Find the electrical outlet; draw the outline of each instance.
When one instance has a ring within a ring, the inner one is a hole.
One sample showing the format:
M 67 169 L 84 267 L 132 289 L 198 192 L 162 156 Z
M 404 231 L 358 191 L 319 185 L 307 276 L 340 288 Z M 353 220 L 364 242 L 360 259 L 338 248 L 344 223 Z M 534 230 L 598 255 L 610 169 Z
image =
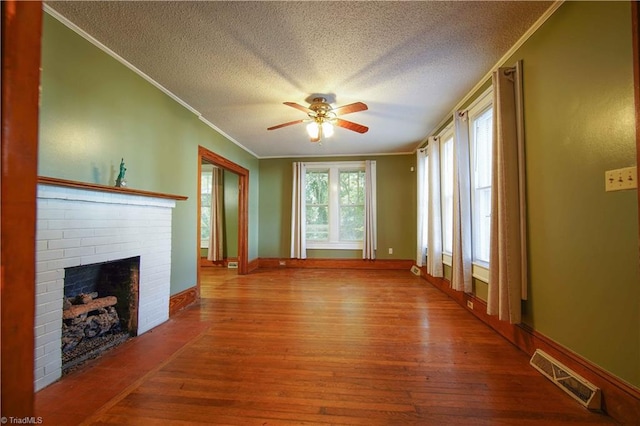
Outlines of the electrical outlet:
M 607 192 L 637 188 L 637 167 L 630 167 L 613 170 L 605 172 L 605 189 Z
M 389 248 L 388 250 L 388 254 L 393 254 L 393 248 Z
M 471 300 L 467 300 L 466 304 L 469 309 L 473 310 L 473 306 L 474 306 L 472 301 Z

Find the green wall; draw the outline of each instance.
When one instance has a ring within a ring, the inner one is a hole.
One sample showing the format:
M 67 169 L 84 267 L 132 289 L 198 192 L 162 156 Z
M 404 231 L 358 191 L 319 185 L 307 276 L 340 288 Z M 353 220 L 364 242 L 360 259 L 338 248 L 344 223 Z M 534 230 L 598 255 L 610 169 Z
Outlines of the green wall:
M 524 322 L 543 334 L 635 386 L 640 386 L 640 277 L 638 243 L 638 200 L 636 191 L 604 192 L 604 171 L 636 165 L 630 2 L 565 2 L 548 20 L 504 65 L 509 66 L 522 58 L 525 118 L 529 271 L 529 300 L 524 303 Z M 486 289 L 481 282 L 475 284 L 480 297 L 486 298 Z
M 225 239 L 224 256 L 227 258 L 234 258 L 238 256 L 238 225 L 239 177 L 234 173 L 225 170 L 224 175 L 224 215 L 225 213 L 224 224 Z
M 196 246 L 197 216 L 198 144 L 250 170 L 249 231 L 249 261 L 258 257 L 258 160 L 199 120 L 195 115 L 148 82 L 59 22 L 45 13 L 43 30 L 39 156 L 39 175 L 110 185 L 114 183 L 120 159 L 124 157 L 127 167 L 126 178 L 131 188 L 189 196 L 188 201 L 179 201 L 173 212 L 171 293 L 175 294 L 196 284 L 196 270 L 198 251 Z
M 378 259 L 415 259 L 416 231 L 416 183 L 415 172 L 410 171 L 416 161 L 414 155 L 397 155 L 393 156 L 331 158 L 267 159 L 260 160 L 260 234 L 259 255 L 263 258 L 290 258 L 292 170 L 292 162 L 297 161 L 311 162 L 316 161 L 346 161 L 377 160 L 377 203 Z M 362 252 L 351 250 L 308 250 L 308 258 L 362 258 Z M 389 256 L 387 248 L 393 248 L 394 253 Z

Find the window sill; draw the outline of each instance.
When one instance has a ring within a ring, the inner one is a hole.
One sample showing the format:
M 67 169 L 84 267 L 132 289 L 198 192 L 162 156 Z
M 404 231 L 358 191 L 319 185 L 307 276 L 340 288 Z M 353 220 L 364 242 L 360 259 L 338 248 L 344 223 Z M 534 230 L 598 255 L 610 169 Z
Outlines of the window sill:
M 321 242 L 315 243 L 311 243 L 307 242 L 307 249 L 316 249 L 339 250 L 363 250 L 363 242 L 349 243 L 331 243 L 327 242 L 323 243 Z
M 488 265 L 483 263 L 475 262 L 472 265 L 472 276 L 477 279 L 488 284 L 489 280 L 489 272 Z
M 489 279 L 489 265 L 484 263 L 476 262 L 472 262 L 472 277 L 481 281 L 488 283 Z M 443 253 L 442 257 L 443 261 L 443 264 L 452 267 L 452 255 L 450 254 Z

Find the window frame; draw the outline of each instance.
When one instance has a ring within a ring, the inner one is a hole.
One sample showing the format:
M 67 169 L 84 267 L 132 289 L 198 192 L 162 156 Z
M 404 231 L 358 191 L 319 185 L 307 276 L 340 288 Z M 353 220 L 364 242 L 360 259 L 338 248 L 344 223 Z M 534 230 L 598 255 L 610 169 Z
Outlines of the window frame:
M 471 237 L 472 249 L 472 254 L 473 276 L 483 281 L 488 282 L 488 274 L 490 265 L 488 259 L 487 261 L 476 258 L 477 231 L 476 200 L 476 184 L 475 169 L 477 149 L 476 150 L 475 119 L 486 113 L 489 109 L 493 109 L 493 88 L 490 87 L 472 103 L 468 109 L 469 143 L 470 155 L 471 159 L 470 164 L 471 208 L 472 215 L 471 219 L 472 233 Z M 493 190 L 490 184 L 489 191 Z M 493 134 L 490 143 L 492 145 Z M 491 231 L 489 226 L 489 236 Z
M 428 255 L 429 225 L 429 205 L 428 201 L 429 199 L 430 181 L 429 170 L 430 172 L 429 163 L 429 155 L 427 151 L 423 159 L 424 163 L 422 166 L 423 168 L 422 184 L 423 186 L 423 202 L 422 211 L 423 219 L 422 234 L 421 238 L 423 243 L 423 255 L 425 259 Z
M 211 184 L 214 166 L 207 164 L 203 164 L 201 168 L 201 177 L 200 175 L 201 183 L 201 191 L 199 195 L 201 201 L 200 204 L 200 217 L 203 217 L 202 211 L 205 209 L 211 210 L 211 202 L 207 205 L 204 204 L 206 203 L 202 203 L 202 196 L 205 194 L 212 195 L 212 186 Z M 203 238 L 202 234 L 203 228 L 201 225 L 200 234 L 200 249 L 209 249 L 209 236 Z M 209 184 L 207 189 L 202 183 L 202 180 L 205 175 L 209 175 Z M 208 192 L 206 191 L 208 188 Z
M 453 247 L 453 187 L 455 179 L 453 175 L 454 171 L 454 161 L 455 137 L 452 124 L 448 126 L 439 134 L 440 152 L 440 187 L 441 209 L 442 231 L 442 243 L 443 263 L 450 266 L 451 262 Z M 445 186 L 445 169 L 444 165 L 445 157 L 445 144 L 451 143 L 451 163 L 450 167 L 451 191 L 450 195 L 448 195 L 451 199 L 451 215 L 445 215 L 446 202 L 445 202 L 447 195 L 444 190 Z M 447 250 L 446 243 L 445 224 L 447 216 L 451 218 L 450 222 L 451 250 Z
M 365 161 L 340 161 L 336 162 L 305 162 L 306 172 L 329 171 L 329 240 L 322 241 L 306 239 L 305 235 L 307 249 L 352 250 L 362 250 L 364 246 L 364 241 L 342 241 L 339 239 L 340 229 L 340 219 L 339 210 L 340 206 L 339 179 L 339 175 L 340 171 L 365 171 Z M 306 202 L 306 193 L 305 195 L 305 204 Z

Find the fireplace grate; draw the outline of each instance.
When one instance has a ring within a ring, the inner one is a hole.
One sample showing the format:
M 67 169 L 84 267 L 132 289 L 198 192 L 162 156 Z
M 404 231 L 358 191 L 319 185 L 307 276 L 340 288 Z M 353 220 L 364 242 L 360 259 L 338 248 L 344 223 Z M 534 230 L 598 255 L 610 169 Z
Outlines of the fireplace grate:
M 84 340 L 78 344 L 75 348 L 67 352 L 62 352 L 62 374 L 65 375 L 72 371 L 86 361 L 96 358 L 108 350 L 126 341 L 131 336 L 126 332 L 120 332 L 118 333 L 108 334 Z

